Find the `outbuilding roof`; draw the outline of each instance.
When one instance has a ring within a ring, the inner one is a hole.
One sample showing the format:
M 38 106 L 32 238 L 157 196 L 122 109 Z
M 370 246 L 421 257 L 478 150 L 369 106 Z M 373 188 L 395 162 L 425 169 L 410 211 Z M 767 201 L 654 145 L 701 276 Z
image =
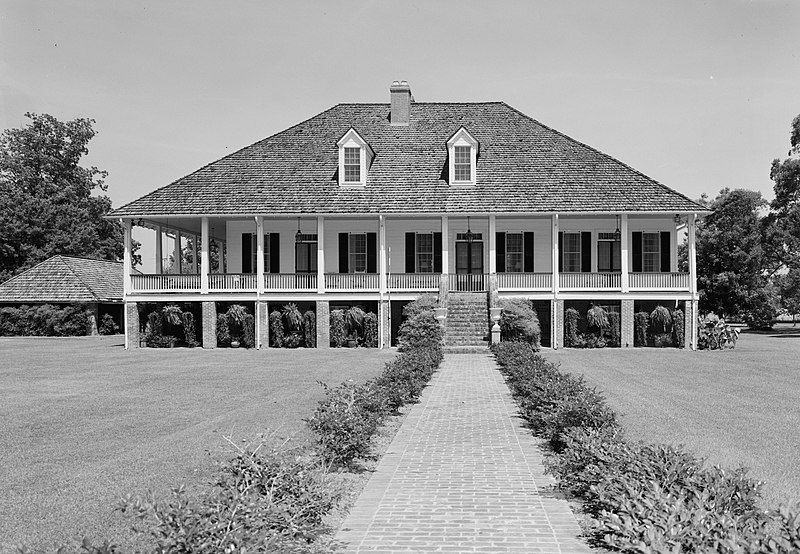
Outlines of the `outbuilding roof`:
M 603 153 L 542 124 L 502 102 L 472 103 L 416 103 L 412 103 L 409 126 L 390 125 L 390 104 L 340 104 L 286 130 L 244 148 L 113 211 L 111 217 L 206 215 L 406 213 L 435 213 L 706 212 L 704 208 L 683 195 Z M 338 186 L 338 140 L 352 127 L 375 151 L 364 188 L 346 188 Z M 447 139 L 463 126 L 480 144 L 475 185 L 467 187 L 448 184 Z
M 118 302 L 122 301 L 123 291 L 123 274 L 122 263 L 118 262 L 56 255 L 13 277 L 0 285 L 0 303 L 75 303 Z

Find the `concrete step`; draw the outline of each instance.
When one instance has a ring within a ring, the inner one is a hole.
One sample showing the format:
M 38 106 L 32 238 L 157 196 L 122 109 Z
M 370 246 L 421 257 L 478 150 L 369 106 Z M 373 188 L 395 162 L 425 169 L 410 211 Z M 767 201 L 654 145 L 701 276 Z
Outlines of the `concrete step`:
M 489 353 L 488 347 L 485 344 L 480 346 L 448 346 L 444 347 L 443 352 L 446 354 L 474 354 Z

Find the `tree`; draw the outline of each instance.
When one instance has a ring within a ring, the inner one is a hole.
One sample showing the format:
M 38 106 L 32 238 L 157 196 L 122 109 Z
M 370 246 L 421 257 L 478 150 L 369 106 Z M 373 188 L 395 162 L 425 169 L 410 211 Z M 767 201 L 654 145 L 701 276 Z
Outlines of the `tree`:
M 723 314 L 728 317 L 742 318 L 757 327 L 769 325 L 775 314 L 776 299 L 774 289 L 770 284 L 766 258 L 763 246 L 765 232 L 761 215 L 767 204 L 759 192 L 742 189 L 731 190 L 725 187 L 713 201 L 706 203 L 713 212 L 698 222 L 696 234 L 698 287 L 703 310 Z
M 92 257 L 113 260 L 119 260 L 123 253 L 123 229 L 118 222 L 102 219 L 111 210 L 111 201 L 107 196 L 93 192 L 105 192 L 107 173 L 95 167 L 86 168 L 79 165 L 80 159 L 88 153 L 87 144 L 94 137 L 93 120 L 81 118 L 63 123 L 51 115 L 26 113 L 31 122 L 22 128 L 5 130 L 0 137 L 0 282 L 56 254 Z M 140 256 L 135 256 L 134 263 L 140 263 Z

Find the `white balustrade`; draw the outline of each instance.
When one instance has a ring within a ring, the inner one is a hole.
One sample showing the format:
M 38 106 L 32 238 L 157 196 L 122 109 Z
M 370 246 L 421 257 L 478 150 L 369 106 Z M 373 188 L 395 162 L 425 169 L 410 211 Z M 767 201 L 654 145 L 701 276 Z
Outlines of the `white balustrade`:
M 200 287 L 200 274 L 131 274 L 132 292 L 161 292 L 184 291 L 199 291 Z
M 644 290 L 689 290 L 690 286 L 690 274 L 679 272 L 665 272 L 661 273 L 633 273 L 629 274 L 629 286 L 631 289 Z
M 488 289 L 488 274 L 457 273 L 457 274 L 449 274 L 449 291 L 474 292 L 482 292 Z
M 209 275 L 209 290 L 216 291 L 255 291 L 257 287 L 257 283 L 256 274 L 242 274 L 238 273 L 220 274 L 213 273 Z
M 562 273 L 559 273 L 559 289 L 566 289 L 594 290 L 613 289 L 621 289 L 621 273 L 606 273 L 574 272 Z
M 379 274 L 375 273 L 325 273 L 325 286 L 326 290 L 356 290 L 360 291 L 367 290 L 379 290 Z
M 394 273 L 389 275 L 389 281 L 388 285 L 391 290 L 438 290 L 441 277 L 440 273 Z
M 552 287 L 552 273 L 524 273 L 511 272 L 507 273 L 497 273 L 498 290 L 515 290 L 519 291 L 538 290 L 550 290 Z
M 317 273 L 268 273 L 264 275 L 264 287 L 265 291 L 303 290 L 308 291 L 317 289 Z

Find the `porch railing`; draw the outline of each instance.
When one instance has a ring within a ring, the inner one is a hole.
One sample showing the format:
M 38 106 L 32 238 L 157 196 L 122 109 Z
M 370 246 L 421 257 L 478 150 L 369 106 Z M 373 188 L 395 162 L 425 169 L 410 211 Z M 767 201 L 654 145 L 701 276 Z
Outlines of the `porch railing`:
M 279 290 L 277 291 L 294 290 L 313 291 L 317 289 L 317 273 L 270 273 L 264 275 L 264 289 L 267 291 Z
M 662 273 L 629 273 L 629 286 L 631 289 L 652 290 L 689 290 L 690 286 L 690 276 L 688 273 L 676 272 L 666 272 Z
M 437 273 L 394 273 L 389 275 L 388 285 L 391 290 L 438 290 L 441 278 L 441 274 Z
M 150 292 L 194 291 L 200 291 L 200 274 L 131 274 L 131 286 L 133 291 Z
M 559 273 L 559 287 L 562 289 L 584 289 L 588 290 L 607 289 L 621 289 L 621 273 L 600 273 L 578 272 L 576 273 Z
M 482 292 L 488 289 L 488 274 L 449 274 L 449 291 L 470 292 Z
M 543 290 L 550 290 L 552 287 L 552 273 L 497 273 L 498 290 L 514 291 Z
M 255 291 L 257 287 L 257 280 L 255 274 L 242 274 L 238 273 L 222 274 L 209 274 L 209 290 L 214 291 Z
M 350 291 L 379 290 L 379 274 L 375 273 L 325 273 L 325 286 L 326 290 Z

